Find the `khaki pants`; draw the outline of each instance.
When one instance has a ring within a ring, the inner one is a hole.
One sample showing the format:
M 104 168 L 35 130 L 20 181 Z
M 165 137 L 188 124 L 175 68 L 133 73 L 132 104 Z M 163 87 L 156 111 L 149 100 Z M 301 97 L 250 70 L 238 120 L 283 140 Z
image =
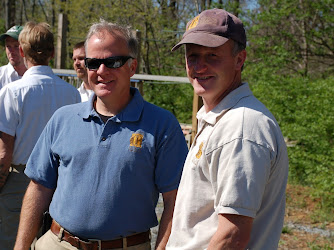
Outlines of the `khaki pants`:
M 12 250 L 14 246 L 19 223 L 19 219 L 22 203 L 23 197 L 30 180 L 23 172 L 25 168 L 25 165 L 21 165 L 17 166 L 11 165 L 10 172 L 6 182 L 0 193 L 0 245 L 2 250 Z
M 58 236 L 57 236 L 49 230 L 49 231 L 45 233 L 42 237 L 38 239 L 35 246 L 35 250 L 46 250 L 44 249 L 51 250 L 77 250 L 77 248 L 72 246 L 71 244 L 58 238 Z M 149 241 L 145 243 L 134 246 L 128 247 L 122 249 L 133 250 L 151 250 L 151 246 Z M 117 250 L 121 250 L 119 247 L 118 249 L 114 249 Z

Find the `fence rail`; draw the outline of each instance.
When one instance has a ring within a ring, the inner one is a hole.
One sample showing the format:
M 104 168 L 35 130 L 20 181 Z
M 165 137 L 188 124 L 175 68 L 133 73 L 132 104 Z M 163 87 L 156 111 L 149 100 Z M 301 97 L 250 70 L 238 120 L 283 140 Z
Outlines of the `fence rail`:
M 131 78 L 131 82 L 135 83 L 142 82 L 150 83 L 163 84 L 182 84 L 189 83 L 189 79 L 187 77 L 165 76 L 156 75 L 138 74 L 134 74 Z M 80 79 L 78 79 L 75 70 L 63 69 L 53 69 L 53 72 L 71 84 L 77 87 L 79 87 L 81 83 Z

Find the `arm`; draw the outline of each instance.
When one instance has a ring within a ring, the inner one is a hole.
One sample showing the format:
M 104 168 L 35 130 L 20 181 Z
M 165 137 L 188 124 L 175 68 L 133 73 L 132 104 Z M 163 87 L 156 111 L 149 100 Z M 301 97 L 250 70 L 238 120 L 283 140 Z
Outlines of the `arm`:
M 208 250 L 217 249 L 244 249 L 247 245 L 250 238 L 251 230 L 252 228 L 253 218 L 239 215 L 231 214 L 218 214 L 218 227 L 216 232 L 211 239 L 209 243 Z
M 24 196 L 22 208 L 21 210 L 20 221 L 17 237 L 14 249 L 17 250 L 21 249 L 26 250 L 30 249 L 30 246 L 37 234 L 40 227 L 41 227 L 43 214 L 48 208 L 52 198 L 54 190 L 45 187 L 33 181 L 31 181 Z
M 156 243 L 156 249 L 165 249 L 167 242 L 171 232 L 172 221 L 177 190 L 171 190 L 173 191 L 166 192 L 162 194 L 163 196 L 164 208 L 161 219 L 159 227 L 159 230 Z
M 12 136 L 7 134 L 0 131 L 0 192 L 6 181 L 9 174 L 9 167 L 10 169 L 13 153 L 15 137 Z

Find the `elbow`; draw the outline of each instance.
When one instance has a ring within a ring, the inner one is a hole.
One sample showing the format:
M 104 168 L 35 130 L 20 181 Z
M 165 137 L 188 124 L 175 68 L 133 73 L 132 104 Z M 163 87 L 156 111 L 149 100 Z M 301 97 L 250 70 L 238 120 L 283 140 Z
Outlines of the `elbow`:
M 246 249 L 247 246 L 250 240 L 250 231 L 247 230 L 247 231 L 244 230 L 239 228 L 235 228 L 231 233 L 232 234 L 230 240 L 231 238 L 231 242 L 233 246 L 234 244 L 235 249 Z

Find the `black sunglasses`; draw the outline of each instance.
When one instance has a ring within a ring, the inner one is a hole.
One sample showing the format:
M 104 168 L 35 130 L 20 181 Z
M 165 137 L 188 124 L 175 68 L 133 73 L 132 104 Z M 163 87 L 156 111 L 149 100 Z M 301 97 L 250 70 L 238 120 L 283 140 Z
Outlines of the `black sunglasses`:
M 116 57 L 111 57 L 103 59 L 93 58 L 85 58 L 85 67 L 91 70 L 96 70 L 99 68 L 101 64 L 104 64 L 106 67 L 115 69 L 116 68 L 122 67 L 130 58 L 133 59 L 133 57 L 129 56 L 114 56 Z

